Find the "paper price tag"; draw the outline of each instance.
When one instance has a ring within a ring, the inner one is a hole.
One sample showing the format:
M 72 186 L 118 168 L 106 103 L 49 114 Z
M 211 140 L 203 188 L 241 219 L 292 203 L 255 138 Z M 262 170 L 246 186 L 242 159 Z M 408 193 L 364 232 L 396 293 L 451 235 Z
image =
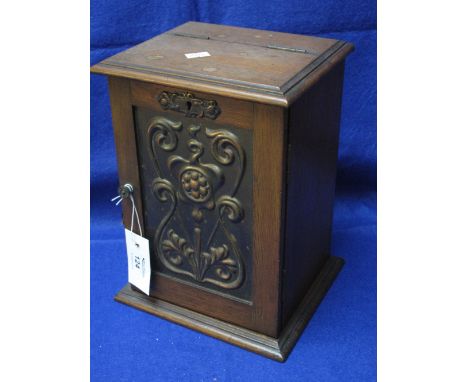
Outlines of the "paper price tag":
M 205 52 L 187 53 L 185 55 L 187 59 L 198 58 L 204 57 L 208 57 L 211 56 L 210 53 L 205 51 Z
M 128 279 L 130 283 L 149 296 L 150 287 L 151 271 L 150 259 L 149 241 L 143 237 L 125 228 L 126 243 L 128 262 Z

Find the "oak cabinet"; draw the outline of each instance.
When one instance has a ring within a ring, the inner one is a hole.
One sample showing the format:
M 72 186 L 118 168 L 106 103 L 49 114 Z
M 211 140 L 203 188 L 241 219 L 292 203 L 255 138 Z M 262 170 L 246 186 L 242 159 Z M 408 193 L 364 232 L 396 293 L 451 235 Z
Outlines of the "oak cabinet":
M 108 75 L 111 105 L 121 184 L 132 184 L 136 207 L 143 220 L 143 234 L 150 241 L 151 263 L 151 288 L 149 297 L 127 284 L 117 295 L 116 300 L 280 361 L 286 358 L 303 329 L 342 266 L 342 260 L 330 255 L 330 245 L 344 65 L 345 57 L 354 49 L 351 44 L 335 40 L 193 22 L 189 22 L 92 66 L 92 72 Z M 132 211 L 130 203 L 123 203 L 123 223 L 129 229 Z

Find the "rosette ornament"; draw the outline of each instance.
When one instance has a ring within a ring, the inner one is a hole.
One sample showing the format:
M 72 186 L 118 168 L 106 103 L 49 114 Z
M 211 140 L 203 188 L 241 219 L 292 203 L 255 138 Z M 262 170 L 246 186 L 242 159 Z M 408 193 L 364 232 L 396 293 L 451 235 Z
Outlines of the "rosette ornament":
M 168 166 L 173 176 L 177 181 L 178 188 L 177 195 L 182 201 L 194 204 L 193 217 L 199 221 L 202 217 L 201 209 L 213 209 L 215 205 L 214 197 L 217 189 L 224 183 L 224 177 L 221 169 L 216 164 L 204 163 L 200 163 L 200 157 L 203 153 L 203 145 L 195 139 L 191 139 L 188 143 L 188 147 L 191 153 L 190 157 L 187 159 L 177 155 L 170 156 L 168 159 Z

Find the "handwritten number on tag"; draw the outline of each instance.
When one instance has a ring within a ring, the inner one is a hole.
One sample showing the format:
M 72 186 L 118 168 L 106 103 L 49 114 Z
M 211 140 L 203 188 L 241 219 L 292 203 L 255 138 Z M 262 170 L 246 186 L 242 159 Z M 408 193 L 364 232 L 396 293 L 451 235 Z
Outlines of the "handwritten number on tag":
M 140 257 L 136 255 L 134 257 L 134 263 L 136 268 L 139 269 L 140 269 Z
M 129 230 L 125 229 L 128 261 L 128 274 L 130 283 L 138 288 L 146 294 L 149 295 L 151 272 L 151 267 L 149 245 L 149 241 L 145 238 L 132 232 Z

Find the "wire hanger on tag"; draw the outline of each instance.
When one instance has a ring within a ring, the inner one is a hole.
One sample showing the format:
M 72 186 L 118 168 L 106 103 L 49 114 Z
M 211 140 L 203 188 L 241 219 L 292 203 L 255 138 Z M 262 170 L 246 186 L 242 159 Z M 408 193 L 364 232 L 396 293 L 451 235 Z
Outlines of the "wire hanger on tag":
M 138 212 L 136 208 L 135 202 L 132 194 L 130 197 L 132 204 L 132 211 L 131 224 L 130 231 L 133 232 L 134 218 L 135 215 L 137 220 L 137 221 L 140 233 L 140 236 L 142 236 L 142 230 L 139 218 Z

